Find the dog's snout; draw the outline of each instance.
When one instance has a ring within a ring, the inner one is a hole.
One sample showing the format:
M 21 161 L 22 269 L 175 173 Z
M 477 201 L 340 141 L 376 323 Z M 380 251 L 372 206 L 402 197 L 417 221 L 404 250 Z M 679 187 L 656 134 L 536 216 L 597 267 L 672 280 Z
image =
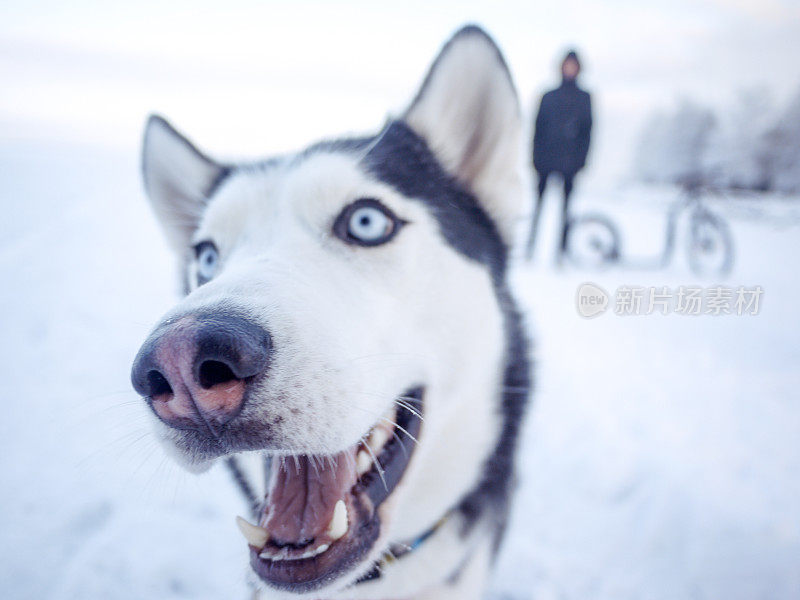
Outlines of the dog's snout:
M 135 359 L 132 370 L 132 383 L 137 392 L 146 398 L 158 417 L 172 427 L 198 429 L 217 436 L 223 426 L 239 414 L 244 404 L 248 387 L 255 378 L 266 370 L 271 344 L 269 333 L 257 324 L 238 316 L 214 314 L 190 314 L 164 323 L 147 339 Z

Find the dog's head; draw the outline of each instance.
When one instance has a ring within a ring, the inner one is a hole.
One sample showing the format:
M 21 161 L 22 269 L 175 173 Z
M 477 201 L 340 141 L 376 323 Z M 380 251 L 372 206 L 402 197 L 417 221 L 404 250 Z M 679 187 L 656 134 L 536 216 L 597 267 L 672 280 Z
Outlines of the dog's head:
M 502 293 L 506 258 L 517 216 L 524 208 L 521 125 L 515 89 L 499 50 L 483 31 L 469 26 L 455 35 L 438 56 L 410 108 L 375 136 L 321 143 L 299 153 L 252 164 L 222 165 L 202 154 L 158 116 L 149 119 L 142 156 L 146 189 L 170 243 L 182 260 L 187 295 L 156 327 L 136 357 L 132 374 L 134 386 L 150 405 L 163 441 L 185 465 L 199 470 L 219 456 L 256 450 L 272 457 L 269 490 L 258 525 L 241 524 L 250 546 L 252 568 L 268 589 L 320 596 L 354 583 L 392 543 L 412 539 L 427 529 L 480 482 L 486 461 L 498 444 L 502 424 L 500 401 L 506 350 Z

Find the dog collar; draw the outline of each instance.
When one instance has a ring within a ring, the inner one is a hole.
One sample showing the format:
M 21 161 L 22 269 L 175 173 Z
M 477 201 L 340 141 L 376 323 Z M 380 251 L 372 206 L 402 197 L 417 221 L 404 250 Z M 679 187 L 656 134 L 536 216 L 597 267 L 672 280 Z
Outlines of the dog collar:
M 371 570 L 356 581 L 355 585 L 378 579 L 382 576 L 384 568 L 411 554 L 438 531 L 449 519 L 452 511 L 448 511 L 433 525 L 411 541 L 407 543 L 396 543 L 391 546 L 375 564 Z

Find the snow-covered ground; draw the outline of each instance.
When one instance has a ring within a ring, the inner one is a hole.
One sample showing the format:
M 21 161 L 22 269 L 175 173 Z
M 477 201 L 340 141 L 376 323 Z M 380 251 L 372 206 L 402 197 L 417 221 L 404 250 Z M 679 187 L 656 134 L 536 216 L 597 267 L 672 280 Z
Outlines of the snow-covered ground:
M 521 266 L 514 277 L 535 329 L 538 389 L 526 430 L 517 510 L 495 584 L 500 598 L 743 598 L 791 599 L 800 596 L 800 436 L 798 280 L 794 259 L 800 251 L 800 207 L 795 200 L 759 199 L 718 208 L 730 218 L 737 245 L 737 264 L 725 285 L 760 285 L 765 289 L 759 316 L 602 316 L 590 321 L 577 316 L 574 297 L 579 282 L 594 281 L 612 292 L 619 285 L 714 284 L 694 277 L 679 261 L 666 271 L 557 272 L 550 266 L 556 202 L 548 204 L 535 267 Z M 174 268 L 139 189 L 136 155 L 94 147 L 18 144 L 0 149 L 5 219 L 0 222 L 0 312 L 3 316 L 0 482 L 0 585 L 5 598 L 245 598 L 245 548 L 233 524 L 233 514 L 245 510 L 223 470 L 189 476 L 167 459 L 151 435 L 145 407 L 128 387 L 129 362 L 151 325 L 175 298 Z M 669 190 L 621 189 L 616 197 L 598 198 L 580 187 L 575 210 L 602 209 L 619 219 L 631 256 L 657 253 Z
M 577 183 L 575 211 L 601 210 L 613 216 L 623 230 L 626 257 L 656 256 L 673 190 L 616 185 L 627 166 L 635 127 L 654 105 L 682 92 L 722 101 L 733 87 L 763 81 L 784 97 L 797 86 L 798 11 L 791 3 L 707 0 L 590 3 L 573 0 L 542 9 L 538 3 L 446 3 L 436 12 L 424 2 L 393 10 L 371 3 L 291 5 L 240 2 L 237 9 L 215 3 L 172 4 L 52 3 L 40 10 L 8 0 L 0 23 L 0 234 L 0 381 L 0 597 L 19 599 L 245 599 L 246 549 L 232 521 L 243 504 L 221 468 L 196 477 L 173 465 L 154 440 L 144 405 L 130 389 L 128 368 L 141 340 L 178 295 L 174 267 L 140 190 L 137 139 L 147 110 L 165 111 L 210 150 L 248 155 L 294 148 L 324 134 L 377 127 L 385 110 L 402 106 L 443 37 L 464 20 L 487 23 L 509 54 L 525 103 L 548 83 L 555 54 L 576 39 L 587 52 L 587 82 L 596 94 L 596 134 L 588 171 Z M 551 190 L 535 265 L 520 265 L 513 276 L 536 339 L 537 391 L 525 432 L 515 518 L 497 572 L 493 595 L 499 599 L 796 599 L 800 595 L 800 279 L 795 261 L 800 251 L 800 198 L 761 197 L 712 205 L 730 221 L 738 254 L 733 272 L 722 282 L 694 278 L 680 254 L 667 270 L 556 271 L 552 266 L 556 202 Z M 587 321 L 575 312 L 575 290 L 588 280 L 612 292 L 620 285 L 760 285 L 764 290 L 759 316 L 603 316 Z
M 544 267 L 518 272 L 518 288 L 530 308 L 537 341 L 538 390 L 522 457 L 524 477 L 516 507 L 515 526 L 499 569 L 496 587 L 514 598 L 713 599 L 800 598 L 800 399 L 798 298 L 800 281 L 791 259 L 800 249 L 800 205 L 792 201 L 760 199 L 714 207 L 730 219 L 738 258 L 733 272 L 723 281 L 695 277 L 680 261 L 665 271 L 556 272 Z M 667 315 L 621 316 L 609 312 L 590 321 L 578 317 L 575 304 L 576 289 L 588 280 L 613 293 L 618 286 L 763 286 L 761 312 L 756 316 Z M 618 199 L 595 202 L 585 190 L 578 210 L 601 209 L 618 218 L 632 256 L 656 256 L 661 246 L 666 207 L 659 205 L 672 192 L 641 189 L 620 193 Z

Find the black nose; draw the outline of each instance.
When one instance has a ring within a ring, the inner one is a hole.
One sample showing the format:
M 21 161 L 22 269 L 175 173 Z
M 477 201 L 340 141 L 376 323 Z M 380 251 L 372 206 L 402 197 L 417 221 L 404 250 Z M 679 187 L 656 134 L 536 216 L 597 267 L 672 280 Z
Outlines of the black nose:
M 158 417 L 168 425 L 181 429 L 199 429 L 218 436 L 223 426 L 239 414 L 243 408 L 248 387 L 256 377 L 266 371 L 272 342 L 267 331 L 248 319 L 235 315 L 215 313 L 194 313 L 165 321 L 146 340 L 134 361 L 131 375 L 133 386 L 139 394 L 145 397 Z

